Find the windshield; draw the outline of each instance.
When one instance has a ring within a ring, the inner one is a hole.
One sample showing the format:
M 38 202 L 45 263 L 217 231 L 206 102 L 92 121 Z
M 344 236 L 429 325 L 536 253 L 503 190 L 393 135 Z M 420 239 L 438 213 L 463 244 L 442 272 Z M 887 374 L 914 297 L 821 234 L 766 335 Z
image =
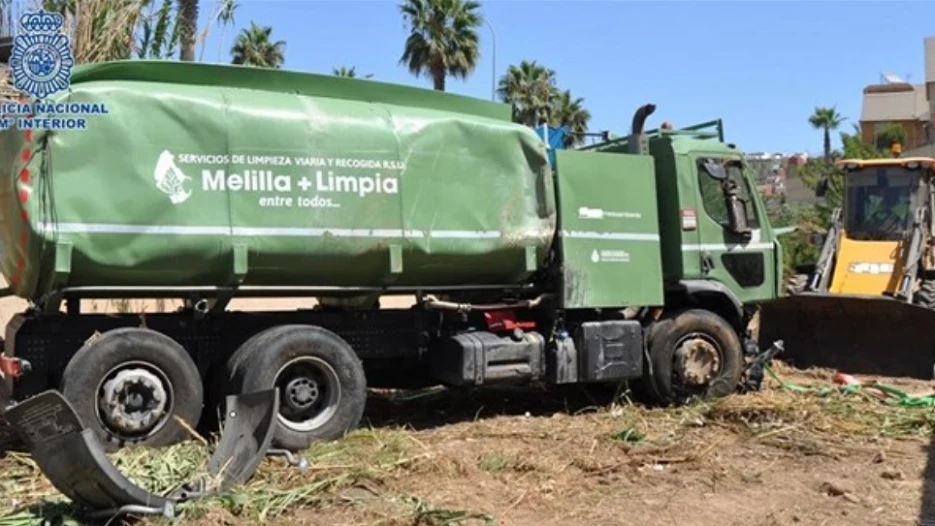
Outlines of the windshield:
M 846 185 L 844 209 L 845 217 L 845 228 L 849 238 L 857 240 L 879 240 L 894 241 L 902 239 L 911 224 L 910 200 L 915 179 L 912 173 L 905 169 L 896 167 L 869 168 L 849 173 L 846 177 Z

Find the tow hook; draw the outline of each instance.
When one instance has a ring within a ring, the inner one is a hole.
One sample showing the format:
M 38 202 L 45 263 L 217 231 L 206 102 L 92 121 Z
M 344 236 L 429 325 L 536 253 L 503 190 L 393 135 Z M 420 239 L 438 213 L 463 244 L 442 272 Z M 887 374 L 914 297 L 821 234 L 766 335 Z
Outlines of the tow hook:
M 766 364 L 776 356 L 784 351 L 784 344 L 783 340 L 775 340 L 770 348 L 756 354 L 745 366 L 742 377 L 741 392 L 751 392 L 760 390 L 762 385 L 763 375 Z

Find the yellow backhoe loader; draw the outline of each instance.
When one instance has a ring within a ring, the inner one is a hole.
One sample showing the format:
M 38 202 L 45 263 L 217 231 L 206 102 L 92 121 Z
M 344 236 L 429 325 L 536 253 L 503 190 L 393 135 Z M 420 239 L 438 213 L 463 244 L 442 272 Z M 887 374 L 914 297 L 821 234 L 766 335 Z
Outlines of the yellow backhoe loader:
M 761 346 L 782 338 L 785 345 L 784 359 L 800 367 L 826 367 L 849 373 L 897 376 L 930 379 L 935 377 L 935 260 L 933 256 L 932 196 L 935 158 L 903 157 L 867 160 L 848 159 L 835 163 L 845 172 L 842 208 L 835 209 L 818 259 L 813 266 L 802 268 L 788 280 L 787 295 L 762 306 L 760 313 L 759 342 Z M 815 194 L 822 196 L 829 186 L 825 178 L 819 184 Z

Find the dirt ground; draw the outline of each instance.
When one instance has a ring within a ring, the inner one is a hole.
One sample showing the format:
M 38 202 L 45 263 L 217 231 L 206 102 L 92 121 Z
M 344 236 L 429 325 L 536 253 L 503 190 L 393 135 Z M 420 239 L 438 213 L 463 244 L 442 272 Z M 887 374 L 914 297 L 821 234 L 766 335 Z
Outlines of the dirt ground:
M 225 496 L 191 504 L 176 521 L 190 524 L 425 525 L 484 524 L 546 526 L 569 526 L 673 524 L 682 526 L 775 525 L 896 525 L 935 524 L 935 456 L 930 445 L 935 417 L 931 408 L 892 406 L 863 393 L 820 395 L 789 392 L 770 380 L 763 391 L 677 409 L 650 408 L 622 397 L 611 405 L 605 394 L 579 389 L 490 389 L 476 392 L 439 390 L 415 393 L 372 393 L 362 427 L 343 440 L 317 445 L 304 453 L 311 466 L 304 474 L 276 459 L 267 459 L 253 481 Z M 65 524 L 74 513 L 26 455 L 10 452 L 0 462 L 0 525 Z M 189 477 L 180 466 L 191 460 L 195 446 L 184 445 L 170 451 L 135 452 L 136 460 L 120 460 L 122 470 L 151 489 L 168 485 L 166 471 L 179 482 Z M 797 371 L 777 363 L 776 369 L 783 380 L 805 385 L 831 385 L 833 371 Z M 903 379 L 879 379 L 915 394 L 929 394 L 935 383 Z M 286 301 L 276 306 L 289 309 L 300 305 Z M 0 313 L 8 315 L 8 303 L 0 303 Z M 166 523 L 166 519 L 149 519 L 145 523 Z

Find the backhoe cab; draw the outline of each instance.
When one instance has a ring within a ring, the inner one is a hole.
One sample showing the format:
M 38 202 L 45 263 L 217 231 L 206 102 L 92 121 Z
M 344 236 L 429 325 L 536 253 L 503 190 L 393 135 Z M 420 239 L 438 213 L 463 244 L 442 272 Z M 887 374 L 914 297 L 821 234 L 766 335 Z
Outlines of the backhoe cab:
M 760 315 L 760 341 L 785 338 L 786 356 L 801 366 L 819 365 L 853 373 L 878 374 L 932 378 L 935 359 L 935 265 L 932 255 L 932 182 L 935 166 L 932 158 L 913 157 L 864 160 L 848 159 L 836 163 L 845 172 L 842 208 L 835 209 L 818 259 L 813 268 L 801 269 L 788 280 L 786 297 L 764 305 Z M 815 192 L 821 197 L 828 189 L 827 180 L 822 180 Z

